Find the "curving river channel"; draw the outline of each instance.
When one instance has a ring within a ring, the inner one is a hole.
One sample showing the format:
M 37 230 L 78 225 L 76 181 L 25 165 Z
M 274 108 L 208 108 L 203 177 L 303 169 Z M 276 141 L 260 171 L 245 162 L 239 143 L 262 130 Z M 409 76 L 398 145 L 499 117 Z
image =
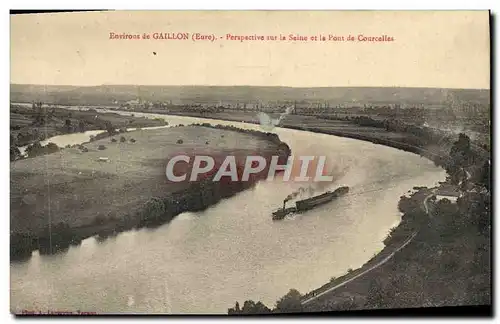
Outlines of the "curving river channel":
M 281 206 L 284 197 L 298 189 L 301 185 L 272 181 L 260 182 L 254 189 L 243 192 L 214 206 L 203 212 L 181 214 L 171 222 L 153 230 L 148 229 L 126 232 L 103 242 L 90 238 L 83 241 L 80 247 L 71 247 L 67 253 L 41 257 L 36 250 L 29 261 L 11 264 L 11 310 L 17 312 L 24 310 L 81 311 L 105 313 L 227 313 L 227 308 L 248 299 L 260 300 L 269 306 L 293 287 L 304 293 L 323 285 L 333 276 L 339 276 L 351 268 L 357 268 L 383 248 L 383 240 L 390 228 L 400 223 L 400 213 L 397 208 L 398 198 L 416 186 L 431 186 L 445 179 L 445 172 L 430 161 L 417 155 L 391 148 L 357 140 L 276 127 L 275 132 L 291 147 L 293 155 L 325 155 L 332 162 L 336 181 L 333 186 L 346 185 L 352 187 L 349 195 L 307 213 L 277 222 L 271 221 L 271 212 Z M 166 118 L 170 125 L 206 122 L 208 119 L 134 113 L 139 116 Z M 57 144 L 77 144 L 87 140 L 90 134 L 72 134 L 50 139 Z M 230 124 L 240 127 L 259 129 L 257 125 L 223 121 L 213 121 L 218 124 Z

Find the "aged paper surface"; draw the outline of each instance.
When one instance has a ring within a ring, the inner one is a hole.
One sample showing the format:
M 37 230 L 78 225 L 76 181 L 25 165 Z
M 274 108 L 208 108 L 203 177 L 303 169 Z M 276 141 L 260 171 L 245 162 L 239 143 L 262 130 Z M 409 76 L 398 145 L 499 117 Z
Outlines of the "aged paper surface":
M 339 311 L 420 307 L 420 312 L 445 306 L 485 305 L 477 312 L 491 308 L 490 219 L 491 214 L 490 175 L 490 16 L 488 11 L 110 11 L 11 15 L 10 164 L 11 171 L 10 228 L 11 313 L 22 315 L 55 314 L 246 314 Z

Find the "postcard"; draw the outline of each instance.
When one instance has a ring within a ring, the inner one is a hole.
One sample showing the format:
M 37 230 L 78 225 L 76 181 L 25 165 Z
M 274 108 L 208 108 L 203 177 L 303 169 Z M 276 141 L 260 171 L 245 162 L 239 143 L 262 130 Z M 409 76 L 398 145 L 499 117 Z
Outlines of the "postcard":
M 490 11 L 256 11 L 100 11 L 11 13 L 10 22 L 10 310 L 14 315 L 193 314 L 245 315 L 250 314 L 357 314 L 361 311 L 410 314 L 444 312 L 448 306 L 466 306 L 469 313 L 491 313 L 491 158 Z

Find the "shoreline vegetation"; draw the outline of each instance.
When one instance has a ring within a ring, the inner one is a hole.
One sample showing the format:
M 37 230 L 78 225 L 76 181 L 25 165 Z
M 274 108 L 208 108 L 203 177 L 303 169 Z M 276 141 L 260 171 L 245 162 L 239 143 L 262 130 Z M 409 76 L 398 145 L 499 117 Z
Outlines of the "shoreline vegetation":
M 141 202 L 137 201 L 138 207 L 122 208 L 123 215 L 119 215 L 119 211 L 111 211 L 105 215 L 101 213 L 84 224 L 79 224 L 70 218 L 65 221 L 55 221 L 52 215 L 52 223 L 41 227 L 37 226 L 28 227 L 18 220 L 21 214 L 25 214 L 29 204 L 36 206 L 34 195 L 41 193 L 25 193 L 25 191 L 34 191 L 23 183 L 20 188 L 15 188 L 14 199 L 11 194 L 11 220 L 10 251 L 11 261 L 22 261 L 31 257 L 32 251 L 37 250 L 42 254 L 52 254 L 66 251 L 71 246 L 79 245 L 83 239 L 94 236 L 101 241 L 125 231 L 143 228 L 155 228 L 168 222 L 181 213 L 202 211 L 224 199 L 232 196 L 255 185 L 257 181 L 262 180 L 267 173 L 266 169 L 247 182 L 214 182 L 209 178 L 197 182 L 163 187 L 171 190 L 162 194 L 160 188 L 155 191 L 157 195 L 151 195 Z M 290 148 L 275 134 L 252 130 L 246 130 L 231 126 L 204 124 L 183 125 L 157 130 L 127 132 L 127 137 L 134 136 L 138 143 L 145 142 L 138 134 L 150 134 L 162 132 L 166 134 L 158 137 L 163 139 L 168 131 L 182 138 L 176 141 L 175 147 L 183 147 L 187 150 L 202 146 L 210 148 L 209 141 L 205 141 L 207 134 L 212 136 L 213 142 L 228 143 L 236 141 L 246 142 L 246 146 L 254 146 L 253 154 L 258 153 L 270 159 L 274 155 L 280 155 L 280 163 L 284 163 L 291 153 Z M 80 149 L 78 154 L 98 154 L 101 149 L 112 150 L 111 145 L 122 145 L 116 154 L 122 154 L 124 150 L 137 150 L 138 146 L 130 140 L 118 141 L 115 133 L 105 133 L 101 138 L 76 146 L 70 150 Z M 69 175 L 70 179 L 62 179 L 65 189 L 68 182 L 74 181 L 78 182 L 84 169 L 72 165 L 71 168 L 80 170 L 77 175 Z M 29 174 L 31 167 L 18 170 L 14 168 L 14 177 L 19 180 L 26 176 L 34 178 Z M 78 195 L 82 189 L 78 188 L 70 192 L 62 192 L 62 204 L 73 204 L 66 199 L 65 194 Z M 158 182 L 158 178 L 164 179 L 164 172 L 155 167 L 149 172 L 158 173 L 158 177 L 152 183 L 153 186 L 161 186 Z M 102 181 L 117 181 L 116 176 L 101 170 Z M 19 160 L 11 163 L 36 162 L 35 158 Z M 53 183 L 51 190 L 56 192 L 59 184 Z M 236 147 L 234 148 L 244 155 L 247 150 Z M 138 163 L 149 163 L 142 155 Z M 13 173 L 11 164 L 11 193 L 13 184 Z M 224 154 L 224 149 L 218 146 L 219 153 Z M 132 185 L 125 180 L 124 188 Z M 119 192 L 111 193 L 111 200 Z M 23 230 L 19 230 L 12 226 L 14 220 L 15 225 Z M 198 143 L 200 138 L 203 138 L 203 143 Z M 237 134 L 242 134 L 235 141 Z M 152 163 L 159 163 L 157 158 Z M 45 215 L 38 215 L 44 220 Z M 40 185 L 37 179 L 35 186 Z M 46 156 L 51 157 L 58 152 Z M 89 181 L 97 181 L 94 177 Z M 237 132 L 233 136 L 230 132 Z M 111 136 L 111 143 L 107 142 Z M 228 147 L 230 152 L 235 151 Z

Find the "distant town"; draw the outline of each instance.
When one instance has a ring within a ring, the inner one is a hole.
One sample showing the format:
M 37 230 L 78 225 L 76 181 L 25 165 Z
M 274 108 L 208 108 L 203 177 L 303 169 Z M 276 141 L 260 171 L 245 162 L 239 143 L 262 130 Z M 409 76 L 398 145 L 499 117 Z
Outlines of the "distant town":
M 210 118 L 211 114 L 230 113 L 257 113 L 262 112 L 270 114 L 280 114 L 288 110 L 290 115 L 314 116 L 338 119 L 351 116 L 368 116 L 375 119 L 394 119 L 420 126 L 453 128 L 459 126 L 473 132 L 488 133 L 490 128 L 490 105 L 482 103 L 465 102 L 451 98 L 440 104 L 421 103 L 417 104 L 399 103 L 361 103 L 354 101 L 348 102 L 314 101 L 306 100 L 254 102 L 256 101 L 226 102 L 222 101 L 209 103 L 192 100 L 188 103 L 181 100 L 155 101 L 143 100 L 139 98 L 123 102 L 114 101 L 112 105 L 96 106 L 102 108 L 140 112 L 168 114 L 194 114 Z
M 461 100 L 456 100 L 450 95 L 443 103 L 419 103 L 415 104 L 405 103 L 361 103 L 354 100 L 347 102 L 320 101 L 306 100 L 257 102 L 250 100 L 238 102 L 234 100 L 213 102 L 197 102 L 195 98 L 188 100 L 178 100 L 154 101 L 138 98 L 126 101 L 113 100 L 111 103 L 99 105 L 70 105 L 85 108 L 103 108 L 111 110 L 121 110 L 135 112 L 141 112 L 179 115 L 190 114 L 210 118 L 213 114 L 256 113 L 263 112 L 269 114 L 278 114 L 286 112 L 291 115 L 312 116 L 337 119 L 355 116 L 365 116 L 380 120 L 393 119 L 419 126 L 456 128 L 460 127 L 469 131 L 483 134 L 489 132 L 491 125 L 490 105 L 480 102 L 465 102 Z M 66 105 L 37 102 L 27 103 L 11 103 L 30 106 L 34 109 L 62 107 Z

